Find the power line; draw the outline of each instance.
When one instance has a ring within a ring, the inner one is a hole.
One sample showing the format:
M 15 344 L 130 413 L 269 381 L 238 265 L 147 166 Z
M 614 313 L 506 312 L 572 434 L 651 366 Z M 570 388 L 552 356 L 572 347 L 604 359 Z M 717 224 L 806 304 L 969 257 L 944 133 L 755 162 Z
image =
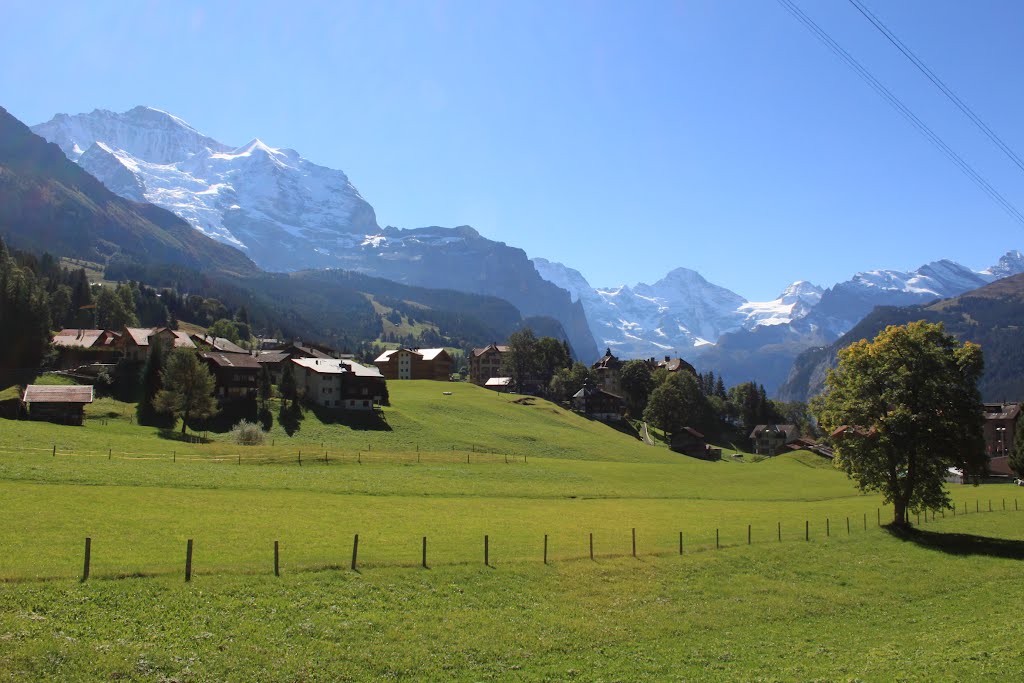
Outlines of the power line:
M 849 0 L 868 21 L 877 29 L 909 60 L 951 101 L 1014 163 L 1024 172 L 1024 161 L 964 102 L 919 58 L 875 15 L 858 0 Z
M 804 13 L 800 9 L 792 0 L 776 0 L 820 41 L 842 60 L 863 80 L 895 109 L 931 143 L 1006 212 L 1024 226 L 1024 215 L 991 185 L 902 102 L 826 32 Z

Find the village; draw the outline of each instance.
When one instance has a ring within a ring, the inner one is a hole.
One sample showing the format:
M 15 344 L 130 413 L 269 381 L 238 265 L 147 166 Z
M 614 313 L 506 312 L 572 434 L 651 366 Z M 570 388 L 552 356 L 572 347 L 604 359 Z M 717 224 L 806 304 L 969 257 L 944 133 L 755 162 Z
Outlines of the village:
M 686 378 L 685 383 L 700 387 L 720 413 L 732 414 L 732 447 L 764 458 L 803 449 L 831 459 L 830 435 L 822 435 L 808 419 L 801 424 L 755 419 L 772 413 L 763 406 L 759 415 L 740 417 L 726 403 L 730 396 L 712 376 L 701 376 L 687 360 L 668 356 L 630 361 L 619 359 L 609 350 L 589 367 L 560 360 L 565 367 L 557 369 L 569 383 L 552 392 L 553 377 L 543 377 L 539 358 L 520 359 L 519 365 L 529 370 L 515 378 L 514 349 L 508 344 L 492 343 L 467 353 L 467 377 L 457 372 L 449 349 L 404 347 L 385 350 L 370 363 L 359 363 L 354 356 L 311 341 L 259 340 L 250 351 L 226 338 L 159 327 L 149 328 L 128 327 L 120 329 L 63 329 L 51 339 L 56 355 L 52 370 L 80 382 L 73 386 L 27 385 L 21 396 L 24 417 L 66 424 L 83 424 L 85 406 L 95 400 L 97 383 L 101 386 L 125 363 L 136 375 L 155 349 L 186 349 L 193 352 L 212 377 L 213 395 L 218 408 L 244 414 L 266 395 L 268 384 L 284 390 L 296 403 L 338 413 L 382 413 L 389 402 L 388 381 L 429 380 L 441 383 L 464 381 L 496 392 L 546 396 L 581 415 L 611 425 L 623 425 L 639 439 L 651 445 L 653 428 L 662 428 L 665 444 L 680 454 L 710 460 L 722 458 L 722 430 L 706 436 L 715 427 L 705 415 L 701 425 L 662 417 L 647 410 L 654 387 L 672 377 Z M 988 466 L 987 482 L 1018 481 L 1008 462 L 1014 454 L 1014 438 L 1021 411 L 1020 403 L 984 403 L 983 429 Z M 640 398 L 624 379 L 627 364 L 644 379 Z M 531 332 L 521 353 L 541 354 Z M 749 390 L 756 404 L 756 385 L 738 388 L 740 395 Z M 953 472 L 948 480 L 967 483 Z

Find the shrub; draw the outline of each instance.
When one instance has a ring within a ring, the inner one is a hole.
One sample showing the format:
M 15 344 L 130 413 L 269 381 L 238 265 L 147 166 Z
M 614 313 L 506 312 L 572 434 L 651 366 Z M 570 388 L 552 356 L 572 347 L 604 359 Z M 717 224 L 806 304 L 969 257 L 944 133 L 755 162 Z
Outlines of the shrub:
M 258 423 L 250 422 L 243 419 L 234 426 L 231 432 L 232 437 L 237 444 L 244 445 L 260 445 L 264 443 L 265 434 Z

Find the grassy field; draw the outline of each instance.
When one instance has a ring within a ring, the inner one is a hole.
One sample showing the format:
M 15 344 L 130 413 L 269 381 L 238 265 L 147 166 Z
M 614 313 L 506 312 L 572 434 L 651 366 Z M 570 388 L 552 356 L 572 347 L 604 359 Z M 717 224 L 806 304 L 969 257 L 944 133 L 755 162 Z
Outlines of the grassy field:
M 0 528 L 0 681 L 5 680 L 683 680 L 953 680 L 1021 677 L 1021 625 L 1013 605 L 1024 548 L 1024 512 L 1015 487 L 953 487 L 960 512 L 921 521 L 921 531 L 909 540 L 896 538 L 876 524 L 892 513 L 873 496 L 864 496 L 828 462 L 805 451 L 758 462 L 706 462 L 685 458 L 541 401 L 524 402 L 461 384 L 393 381 L 386 425 L 340 425 L 309 412 L 291 437 L 275 424 L 271 445 L 246 449 L 215 433 L 204 445 L 178 442 L 171 433 L 132 424 L 133 406 L 104 399 L 92 406 L 84 428 L 0 420 L 0 495 L 7 523 Z M 195 540 L 193 582 L 182 582 L 186 539 Z M 91 580 L 80 585 L 84 537 L 92 537 Z M 359 534 L 359 573 L 348 570 L 354 534 Z M 280 541 L 282 576 L 273 577 L 273 541 Z M 428 571 L 420 567 L 423 536 L 428 537 Z M 489 568 L 483 565 L 483 535 L 489 536 Z M 542 563 L 546 535 L 549 564 Z

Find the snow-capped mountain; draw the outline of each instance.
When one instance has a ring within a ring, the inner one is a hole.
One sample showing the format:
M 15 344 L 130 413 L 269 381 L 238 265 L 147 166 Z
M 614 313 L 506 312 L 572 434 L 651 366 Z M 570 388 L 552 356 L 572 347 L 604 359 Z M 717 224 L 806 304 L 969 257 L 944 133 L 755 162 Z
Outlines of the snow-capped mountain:
M 541 276 L 570 292 L 574 299 L 582 302 L 592 333 L 600 345 L 612 348 L 616 354 L 626 357 L 651 357 L 673 352 L 684 354 L 693 349 L 715 343 L 721 334 L 738 329 L 789 322 L 806 314 L 821 298 L 821 290 L 810 283 L 796 282 L 777 299 L 769 302 L 749 302 L 734 292 L 709 282 L 695 271 L 684 268 L 675 269 L 653 284 L 640 283 L 632 287 L 624 285 L 611 288 L 592 288 L 581 273 L 564 265 L 536 257 L 533 262 Z
M 559 320 L 579 358 L 592 362 L 598 351 L 589 331 L 582 305 L 572 302 L 569 295 L 540 277 L 523 251 L 483 237 L 470 227 L 401 229 L 378 226 L 373 207 L 362 198 L 344 172 L 313 164 L 291 149 L 272 147 L 257 139 L 240 146 L 225 144 L 203 134 L 179 118 L 159 110 L 141 106 L 122 113 L 100 110 L 72 116 L 61 114 L 31 130 L 56 145 L 68 156 L 120 196 L 157 205 L 178 215 L 203 234 L 240 249 L 263 269 L 281 271 L 321 268 L 344 268 L 424 287 L 440 287 L 501 297 L 515 305 L 524 316 L 546 316 Z
M 850 329 L 878 305 L 901 306 L 956 296 L 1008 275 L 1024 272 L 1024 258 L 1019 251 L 1010 251 L 992 267 L 977 272 L 949 260 L 935 261 L 912 271 L 878 270 L 861 272 L 825 291 L 806 281 L 794 282 L 775 301 L 751 302 L 726 289 L 710 283 L 693 270 L 677 269 L 652 285 L 621 286 L 613 288 L 592 288 L 581 272 L 537 257 L 532 261 L 540 274 L 571 294 L 584 307 L 592 334 L 600 347 L 610 347 L 619 357 L 632 358 L 679 354 L 721 374 L 728 384 L 756 379 L 772 392 L 783 382 L 795 357 L 806 348 L 829 344 Z
M 121 114 L 103 110 L 72 116 L 59 114 L 49 122 L 32 127 L 33 131 L 59 146 L 71 160 L 76 161 L 113 191 L 128 198 L 150 202 L 176 213 L 204 234 L 243 250 L 262 267 L 271 270 L 292 270 L 318 265 L 330 265 L 330 254 L 362 244 L 365 235 L 379 232 L 373 208 L 362 198 L 343 172 L 313 164 L 293 150 L 270 147 L 257 139 L 239 147 L 228 146 L 202 134 L 177 117 L 153 108 L 137 107 Z

